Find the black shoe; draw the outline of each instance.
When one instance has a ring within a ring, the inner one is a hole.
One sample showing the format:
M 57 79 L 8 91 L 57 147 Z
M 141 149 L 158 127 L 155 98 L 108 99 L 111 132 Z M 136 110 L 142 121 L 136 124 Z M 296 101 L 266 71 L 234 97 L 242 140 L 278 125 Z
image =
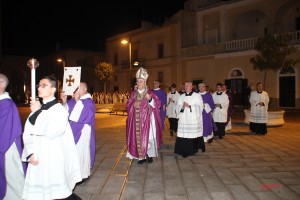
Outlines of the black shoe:
M 183 158 L 187 158 L 189 156 L 185 155 L 182 155 Z
M 144 160 L 140 160 L 136 163 L 140 164 L 144 164 L 143 163 L 147 162 L 147 159 L 142 159 Z
M 219 135 L 219 139 L 222 139 L 224 137 L 220 136 Z
M 213 138 L 210 138 L 208 141 L 209 145 L 210 144 L 213 142 Z
M 174 131 L 170 130 L 170 136 L 173 136 L 173 132 Z
M 153 158 L 152 157 L 148 157 L 147 155 L 147 161 L 148 163 L 152 163 L 153 162 Z

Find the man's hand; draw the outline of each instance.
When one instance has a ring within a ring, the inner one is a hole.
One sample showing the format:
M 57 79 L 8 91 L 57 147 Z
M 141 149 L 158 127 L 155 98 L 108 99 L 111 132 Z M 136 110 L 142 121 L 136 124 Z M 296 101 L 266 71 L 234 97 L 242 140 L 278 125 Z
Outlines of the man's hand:
M 148 100 L 152 99 L 151 98 L 150 94 L 146 93 L 148 94 L 145 94 L 145 98 Z
M 263 102 L 259 102 L 258 104 L 260 107 L 265 105 L 264 104 Z
M 215 103 L 215 107 L 221 107 L 221 104 L 217 103 L 216 105 Z
M 186 108 L 184 107 L 189 108 L 190 106 L 187 102 L 183 102 L 183 108 Z
M 30 163 L 35 166 L 37 166 L 39 163 L 39 161 L 34 159 L 34 154 L 32 154 L 29 159 L 30 159 Z
M 65 105 L 67 101 L 67 95 L 63 92 L 62 91 L 61 96 L 62 104 Z
M 30 96 L 31 101 L 30 102 L 30 108 L 32 112 L 34 112 L 40 109 L 41 107 L 41 105 L 39 101 L 34 99 L 31 97 Z

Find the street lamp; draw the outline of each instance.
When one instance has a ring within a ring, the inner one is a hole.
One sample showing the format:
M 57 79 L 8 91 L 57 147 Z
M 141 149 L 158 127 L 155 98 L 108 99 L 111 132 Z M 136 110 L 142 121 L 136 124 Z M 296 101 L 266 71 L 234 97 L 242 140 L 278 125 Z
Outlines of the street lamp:
M 60 58 L 59 59 L 58 57 L 57 62 L 62 62 L 63 66 L 64 68 L 65 66 L 65 60 L 64 60 Z
M 131 39 L 130 37 L 129 41 L 124 39 L 120 42 L 124 45 L 127 45 L 128 43 L 129 53 L 129 64 L 130 80 L 130 90 L 132 90 L 132 58 L 131 43 Z
M 58 78 L 57 80 L 57 85 L 58 89 L 57 87 L 58 96 L 58 100 L 60 100 L 60 94 L 61 82 Z M 65 67 L 65 60 L 64 60 L 60 58 L 59 59 L 58 57 L 57 62 L 59 62 L 63 64 L 63 70 Z

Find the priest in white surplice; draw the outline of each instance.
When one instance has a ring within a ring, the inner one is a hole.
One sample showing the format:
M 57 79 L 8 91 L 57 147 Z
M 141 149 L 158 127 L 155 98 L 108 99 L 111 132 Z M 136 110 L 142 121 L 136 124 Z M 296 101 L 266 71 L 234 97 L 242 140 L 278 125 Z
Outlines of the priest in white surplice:
M 203 136 L 203 125 L 202 121 L 203 101 L 199 94 L 192 91 L 192 82 L 188 81 L 185 84 L 185 92 L 179 98 L 177 104 L 178 121 L 178 125 L 177 136 L 175 146 L 175 153 L 180 155 L 184 158 L 197 153 L 199 148 L 205 153 L 205 146 Z
M 25 180 L 25 184 L 23 192 L 22 199 L 40 200 L 64 199 L 73 196 L 72 191 L 74 188 L 76 183 L 82 181 L 79 163 L 77 155 L 75 143 L 73 137 L 71 128 L 68 121 L 68 113 L 62 105 L 58 103 L 54 96 L 56 89 L 56 79 L 52 77 L 46 77 L 41 79 L 38 86 L 38 96 L 43 99 L 43 103 L 42 107 L 38 101 L 32 99 L 30 103 L 30 108 L 32 112 L 26 122 L 23 135 L 24 145 L 22 160 L 29 162 Z
M 173 136 L 175 132 L 176 133 L 177 133 L 178 121 L 176 109 L 177 102 L 180 95 L 176 90 L 176 84 L 172 84 L 170 88 L 171 92 L 167 94 L 167 106 L 166 113 L 169 120 L 170 128 L 170 135 Z
M 268 111 L 269 97 L 267 92 L 263 91 L 263 84 L 258 82 L 257 87 L 257 91 L 254 91 L 251 93 L 249 101 L 251 105 L 250 122 L 250 129 L 251 131 L 256 133 L 257 134 L 261 134 L 263 135 L 267 133 L 267 124 L 266 126 L 268 119 Z
M 222 91 L 222 85 L 221 83 L 217 83 L 217 91 L 213 93 L 213 99 L 215 104 L 215 108 L 213 112 L 213 118 L 216 125 L 218 130 L 214 131 L 214 136 L 218 136 L 220 140 L 221 139 L 225 136 L 225 128 L 228 118 L 229 99 L 227 94 L 226 93 Z

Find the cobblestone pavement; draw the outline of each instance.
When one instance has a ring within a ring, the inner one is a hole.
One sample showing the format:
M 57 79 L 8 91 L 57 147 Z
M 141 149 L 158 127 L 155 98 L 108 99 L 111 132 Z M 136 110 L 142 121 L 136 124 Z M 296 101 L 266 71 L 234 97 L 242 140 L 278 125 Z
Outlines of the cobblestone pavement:
M 97 149 L 95 166 L 88 181 L 76 187 L 75 193 L 85 200 L 115 200 L 119 199 L 126 200 L 204 200 L 229 200 L 233 199 L 250 200 L 254 199 L 271 200 L 281 199 L 294 200 L 300 200 L 300 115 L 292 114 L 283 127 L 269 128 L 266 136 L 255 135 L 248 132 L 248 128 L 239 117 L 233 120 L 233 129 L 226 134 L 225 138 L 206 145 L 206 152 L 186 158 L 175 155 L 173 151 L 176 137 L 172 137 L 165 131 L 163 137 L 163 144 L 159 152 L 160 158 L 154 159 L 154 163 L 138 165 L 136 160 L 132 161 L 126 158 L 125 134 L 125 126 L 126 116 L 103 113 L 96 113 L 96 122 Z

